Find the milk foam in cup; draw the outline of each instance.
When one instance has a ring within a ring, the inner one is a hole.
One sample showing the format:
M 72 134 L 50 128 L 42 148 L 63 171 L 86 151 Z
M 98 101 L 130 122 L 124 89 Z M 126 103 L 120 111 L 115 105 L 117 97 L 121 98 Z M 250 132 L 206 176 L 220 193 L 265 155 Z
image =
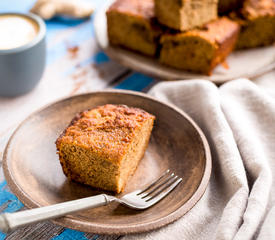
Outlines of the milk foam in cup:
M 0 13 L 0 96 L 12 97 L 24 94 L 32 90 L 39 82 L 43 74 L 46 61 L 46 26 L 43 20 L 37 15 L 30 13 L 22 14 L 24 13 Z
M 39 27 L 37 23 L 31 19 L 30 18 L 18 15 L 12 15 L 6 14 L 8 15 L 0 15 L 0 50 L 6 49 L 10 49 L 22 46 L 32 41 L 38 33 L 39 29 Z

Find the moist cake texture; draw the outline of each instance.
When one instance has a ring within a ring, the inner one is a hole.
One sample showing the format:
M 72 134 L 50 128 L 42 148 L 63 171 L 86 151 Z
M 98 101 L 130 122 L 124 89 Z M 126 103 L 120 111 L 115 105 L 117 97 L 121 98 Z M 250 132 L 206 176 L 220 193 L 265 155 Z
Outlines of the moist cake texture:
M 237 43 L 237 49 L 252 48 L 270 45 L 275 41 L 275 0 L 245 0 L 243 7 L 239 12 L 231 13 L 231 18 L 240 24 L 241 28 L 240 34 Z
M 161 27 L 157 24 L 154 12 L 154 0 L 118 0 L 110 6 L 107 12 L 107 28 L 109 40 L 112 45 L 117 45 L 131 49 L 142 53 L 146 55 L 153 56 L 157 53 L 158 43 L 159 38 L 162 31 Z
M 107 104 L 109 105 L 100 106 L 90 110 L 85 111 L 77 115 L 56 141 L 57 150 L 64 174 L 70 179 L 93 187 L 111 191 L 118 193 L 123 190 L 129 176 L 133 174 L 147 147 L 155 118 L 154 116 L 138 108 L 131 108 L 124 105 L 117 105 Z
M 203 25 L 208 22 L 217 18 L 217 7 L 218 3 L 217 0 L 155 0 L 155 13 L 157 18 L 160 23 L 171 28 L 182 31 L 189 30 L 195 27 L 199 27 Z
M 162 36 L 161 41 L 162 46 L 160 56 L 160 62 L 169 66 L 184 70 L 203 73 L 204 74 L 210 75 L 215 66 L 223 61 L 231 52 L 234 48 L 238 37 L 239 29 L 239 25 L 225 17 L 223 17 L 205 25 L 202 29 L 196 29 L 182 33 L 172 34 L 166 34 Z

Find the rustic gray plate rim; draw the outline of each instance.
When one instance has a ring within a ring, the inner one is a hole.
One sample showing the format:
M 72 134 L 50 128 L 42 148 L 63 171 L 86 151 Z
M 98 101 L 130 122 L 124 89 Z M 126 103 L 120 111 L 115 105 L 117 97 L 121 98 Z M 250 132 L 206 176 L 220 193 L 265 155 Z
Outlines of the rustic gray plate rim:
M 161 227 L 173 222 L 181 217 L 191 209 L 200 199 L 203 195 L 209 182 L 212 166 L 211 154 L 208 142 L 202 131 L 190 116 L 177 107 L 171 104 L 165 103 L 143 93 L 127 90 L 103 90 L 101 91 L 94 91 L 84 94 L 76 95 L 72 97 L 67 97 L 49 104 L 39 109 L 31 114 L 23 121 L 21 123 L 14 132 L 8 142 L 3 155 L 3 168 L 5 177 L 10 188 L 20 201 L 29 208 L 41 207 L 41 205 L 33 200 L 30 195 L 22 190 L 17 184 L 9 167 L 9 154 L 12 150 L 10 147 L 14 137 L 15 137 L 17 132 L 31 117 L 60 102 L 76 98 L 82 96 L 89 96 L 93 94 L 109 93 L 124 94 L 135 96 L 137 96 L 166 105 L 169 108 L 181 114 L 194 127 L 202 141 L 205 152 L 205 167 L 202 179 L 197 189 L 187 202 L 174 212 L 159 219 L 157 219 L 148 223 L 140 223 L 134 226 L 130 226 L 124 225 L 124 227 L 118 226 L 110 226 L 106 225 L 102 226 L 101 224 L 86 222 L 72 215 L 70 215 L 51 221 L 59 225 L 81 231 L 102 234 L 123 234 L 138 233 L 153 230 Z

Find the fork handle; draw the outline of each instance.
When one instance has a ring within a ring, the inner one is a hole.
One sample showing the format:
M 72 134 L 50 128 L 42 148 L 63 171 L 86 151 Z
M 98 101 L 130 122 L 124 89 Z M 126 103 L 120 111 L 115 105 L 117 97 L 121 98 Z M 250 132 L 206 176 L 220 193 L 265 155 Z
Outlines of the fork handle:
M 15 229 L 22 226 L 38 222 L 45 220 L 57 218 L 77 211 L 84 210 L 89 208 L 93 208 L 101 206 L 106 205 L 114 199 L 104 194 L 94 196 L 80 199 L 43 207 L 27 210 L 22 211 L 14 213 L 5 213 L 0 215 L 0 230 L 6 233 Z

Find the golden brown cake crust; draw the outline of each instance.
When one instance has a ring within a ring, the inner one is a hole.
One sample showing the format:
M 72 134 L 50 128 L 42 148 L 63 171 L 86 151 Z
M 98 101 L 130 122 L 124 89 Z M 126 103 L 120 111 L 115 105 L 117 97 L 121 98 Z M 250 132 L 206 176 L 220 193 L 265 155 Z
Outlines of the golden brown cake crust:
M 160 23 L 170 28 L 177 30 L 184 31 L 193 29 L 195 27 L 200 27 L 206 23 L 213 20 L 217 19 L 217 10 L 218 0 L 195 0 L 197 1 L 191 0 L 155 0 L 155 13 L 157 18 Z
M 69 125 L 63 132 L 56 142 L 57 151 L 64 174 L 71 180 L 92 186 L 93 187 L 116 192 L 122 192 L 129 176 L 133 174 L 143 156 L 148 145 L 155 117 L 141 109 L 137 108 L 128 107 L 124 105 L 116 105 L 108 104 L 106 105 L 97 107 L 93 109 L 82 112 L 76 115 Z
M 219 19 L 206 24 L 202 29 L 197 29 L 189 31 L 183 33 L 171 34 L 164 34 L 161 39 L 161 43 L 163 43 L 168 40 L 179 40 L 184 37 L 191 36 L 196 36 L 205 39 L 205 40 L 210 42 L 216 46 L 219 45 L 223 44 L 226 40 L 227 39 L 231 37 L 239 30 L 238 24 L 237 24 L 225 17 L 223 17 Z
M 203 73 L 204 74 L 210 75 L 215 66 L 223 61 L 232 51 L 236 43 L 239 31 L 239 25 L 233 21 L 225 17 L 224 17 L 207 24 L 201 29 L 192 30 L 184 33 L 172 34 L 167 34 L 162 36 L 161 41 L 162 47 L 160 57 L 160 62 L 169 66 L 184 70 Z
M 79 113 L 56 141 L 57 149 L 59 149 L 60 142 L 66 143 L 70 143 L 85 148 L 91 148 L 95 151 L 97 151 L 102 154 L 106 160 L 106 158 L 112 162 L 119 162 L 126 151 L 128 144 L 132 137 L 136 128 L 140 128 L 143 122 L 150 118 L 155 120 L 155 117 L 141 109 L 137 108 L 131 108 L 124 105 L 116 105 L 108 104 L 96 108 Z
M 114 11 L 130 15 L 134 15 L 139 17 L 147 19 L 151 19 L 155 17 L 154 10 L 154 2 L 151 0 L 118 0 L 114 2 L 108 10 L 107 12 L 111 12 Z
M 107 26 L 108 36 L 110 43 L 115 46 L 121 46 L 144 54 L 150 56 L 155 56 L 157 53 L 159 38 L 163 30 L 162 26 L 158 24 L 154 12 L 154 0 L 116 0 L 110 7 L 106 13 L 107 17 Z

